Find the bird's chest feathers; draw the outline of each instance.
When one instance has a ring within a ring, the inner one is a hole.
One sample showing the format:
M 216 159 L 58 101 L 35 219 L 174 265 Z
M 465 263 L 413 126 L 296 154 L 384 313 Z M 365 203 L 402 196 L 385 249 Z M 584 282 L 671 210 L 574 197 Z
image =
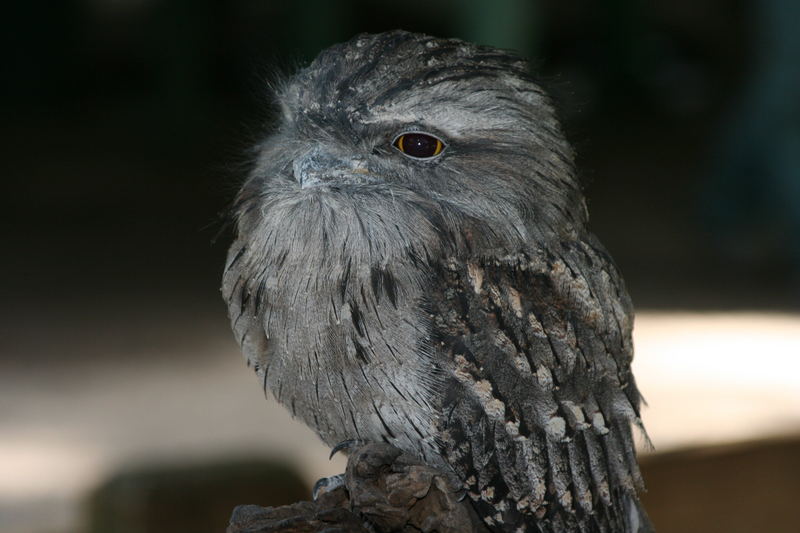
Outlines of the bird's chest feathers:
M 363 265 L 351 260 L 331 265 L 287 264 L 268 275 L 263 292 L 264 306 L 262 320 L 270 347 L 265 365 L 265 384 L 277 399 L 319 432 L 323 439 L 332 443 L 349 438 L 412 440 L 403 436 L 406 428 L 416 427 L 432 434 L 430 399 L 436 376 L 431 354 L 429 317 L 421 309 L 422 291 L 418 280 L 389 266 Z
M 401 216 L 379 216 L 345 197 L 311 191 L 294 194 L 277 203 L 260 219 L 249 248 L 248 266 L 243 269 L 260 306 L 259 319 L 270 342 L 270 368 L 301 379 L 327 372 L 343 372 L 355 367 L 388 365 L 392 359 L 387 347 L 409 350 L 425 340 L 421 337 L 424 317 L 418 315 L 419 302 L 426 282 L 424 271 L 410 263 L 410 230 L 401 226 Z
M 267 271 L 262 291 L 263 311 L 262 318 L 264 330 L 271 342 L 278 350 L 271 350 L 276 360 L 283 360 L 300 373 L 315 368 L 342 371 L 352 365 L 361 366 L 372 363 L 380 363 L 373 352 L 389 340 L 402 344 L 410 336 L 417 338 L 421 328 L 415 315 L 420 291 L 406 282 L 400 282 L 389 267 L 357 265 L 352 259 L 339 264 L 323 263 L 317 264 L 288 262 L 271 272 Z M 316 352 L 319 361 L 309 369 L 297 364 L 297 356 L 307 352 Z M 404 331 L 403 323 L 412 326 L 411 330 Z
M 252 317 L 238 326 L 245 331 L 244 349 L 268 390 L 297 417 L 316 430 L 329 445 L 351 438 L 388 440 L 405 450 L 428 445 L 425 436 L 434 434 L 435 391 L 442 384 L 430 338 L 431 321 L 422 304 L 431 276 L 419 258 L 434 253 L 437 232 L 408 203 L 394 202 L 390 195 L 345 196 L 321 191 L 302 191 L 276 198 L 264 212 L 255 211 L 242 259 L 231 272 L 231 287 L 238 279 L 246 282 L 247 293 L 255 296 Z

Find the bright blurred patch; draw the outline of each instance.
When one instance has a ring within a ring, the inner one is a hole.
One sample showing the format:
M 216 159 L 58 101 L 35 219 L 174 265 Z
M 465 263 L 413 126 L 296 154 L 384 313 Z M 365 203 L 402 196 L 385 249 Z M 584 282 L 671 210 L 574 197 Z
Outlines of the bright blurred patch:
M 635 345 L 634 369 L 638 383 L 649 405 L 643 410 L 643 418 L 657 451 L 674 447 L 757 438 L 769 435 L 800 432 L 800 316 L 788 314 L 756 313 L 644 313 L 638 315 L 634 333 Z
M 4 438 L 0 443 L 0 486 L 0 501 L 8 501 L 23 500 L 44 495 L 50 495 L 55 492 L 66 493 L 82 490 L 89 482 L 93 482 L 98 467 L 96 458 L 89 450 L 71 447 L 57 440 L 50 444 L 37 440 L 10 440 Z

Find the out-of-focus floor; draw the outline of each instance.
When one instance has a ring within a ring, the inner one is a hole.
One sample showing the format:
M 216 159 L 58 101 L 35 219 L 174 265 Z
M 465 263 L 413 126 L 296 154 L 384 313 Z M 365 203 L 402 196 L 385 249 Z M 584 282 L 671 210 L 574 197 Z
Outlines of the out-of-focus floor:
M 343 470 L 343 458 L 327 461 L 327 451 L 310 431 L 292 420 L 281 407 L 265 399 L 253 374 L 246 368 L 231 337 L 223 314 L 178 309 L 154 315 L 145 313 L 122 317 L 62 315 L 52 327 L 16 332 L 18 342 L 3 349 L 27 351 L 0 359 L 0 528 L 3 533 L 63 532 L 76 530 L 82 519 L 80 503 L 86 492 L 121 467 L 154 462 L 187 462 L 241 456 L 276 456 L 294 464 L 309 481 Z M 800 431 L 800 315 L 759 313 L 712 313 L 640 312 L 635 330 L 637 382 L 649 403 L 642 416 L 658 453 L 697 445 L 734 442 Z

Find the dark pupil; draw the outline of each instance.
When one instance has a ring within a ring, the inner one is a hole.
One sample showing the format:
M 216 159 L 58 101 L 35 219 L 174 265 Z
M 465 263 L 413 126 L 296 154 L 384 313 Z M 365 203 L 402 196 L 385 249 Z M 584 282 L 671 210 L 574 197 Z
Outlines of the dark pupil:
M 437 146 L 437 140 L 431 136 L 423 134 L 404 134 L 403 147 L 405 153 L 413 157 L 424 158 L 431 157 L 436 154 Z

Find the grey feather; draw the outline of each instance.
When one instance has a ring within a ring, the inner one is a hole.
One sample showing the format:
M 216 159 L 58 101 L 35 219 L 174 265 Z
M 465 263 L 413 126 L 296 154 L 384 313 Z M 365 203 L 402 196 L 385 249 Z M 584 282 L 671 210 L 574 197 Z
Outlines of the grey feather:
M 240 191 L 235 209 L 238 235 L 231 248 L 222 286 L 234 332 L 264 387 L 331 446 L 350 439 L 387 442 L 459 477 L 487 525 L 495 531 L 592 532 L 645 532 L 651 528 L 636 495 L 642 484 L 633 448 L 631 424 L 639 426 L 639 394 L 630 371 L 632 311 L 622 280 L 608 254 L 588 231 L 586 209 L 572 163 L 573 156 L 546 95 L 528 74 L 526 61 L 502 50 L 398 31 L 359 37 L 329 49 L 285 84 L 277 96 L 283 115 L 279 128 L 259 145 L 257 162 Z M 444 141 L 444 152 L 427 160 L 410 158 L 392 145 L 404 132 L 424 132 Z

